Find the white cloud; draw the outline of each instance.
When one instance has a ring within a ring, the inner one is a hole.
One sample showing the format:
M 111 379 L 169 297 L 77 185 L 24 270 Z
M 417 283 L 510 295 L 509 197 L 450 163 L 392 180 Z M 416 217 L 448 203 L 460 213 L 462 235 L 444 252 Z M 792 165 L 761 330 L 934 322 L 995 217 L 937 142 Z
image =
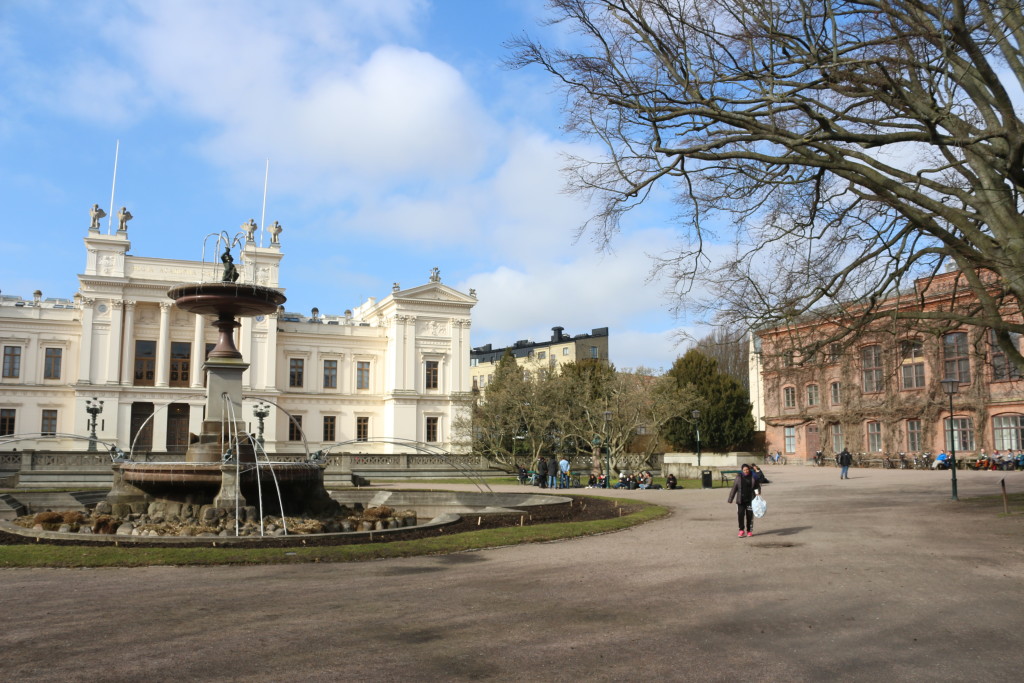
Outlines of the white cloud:
M 670 230 L 647 230 L 634 233 L 625 238 L 614 254 L 597 254 L 582 247 L 573 253 L 576 259 L 568 261 L 536 259 L 520 269 L 505 266 L 471 276 L 459 288 L 475 288 L 480 302 L 474 310 L 473 344 L 493 343 L 497 348 L 524 338 L 546 338 L 546 329 L 557 325 L 565 327 L 567 333 L 578 334 L 599 327 L 609 327 L 612 341 L 623 334 L 623 348 L 613 344 L 612 360 L 620 367 L 667 367 L 673 358 L 672 328 L 666 325 L 661 283 L 648 281 L 651 250 L 667 249 L 674 238 Z M 631 330 L 631 336 L 625 336 L 625 330 Z

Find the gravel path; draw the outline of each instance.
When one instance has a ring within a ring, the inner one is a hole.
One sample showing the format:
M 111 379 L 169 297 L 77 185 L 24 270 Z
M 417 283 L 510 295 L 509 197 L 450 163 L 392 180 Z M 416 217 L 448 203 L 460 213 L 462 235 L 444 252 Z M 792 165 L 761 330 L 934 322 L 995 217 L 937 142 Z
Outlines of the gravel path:
M 1024 515 L 1002 516 L 1002 504 L 950 503 L 949 472 L 852 470 L 850 481 L 840 481 L 836 468 L 767 467 L 769 512 L 749 539 L 736 538 L 735 506 L 725 504 L 727 489 L 611 492 L 670 505 L 672 516 L 617 534 L 443 556 L 331 565 L 77 570 L 0 570 L 0 681 L 306 680 L 412 681 L 457 680 L 534 681 L 590 680 L 785 681 L 1019 681 L 1024 664 L 1019 635 L 1024 618 Z M 1024 473 L 962 472 L 960 498 L 996 493 L 1003 476 L 1010 492 L 1024 490 Z

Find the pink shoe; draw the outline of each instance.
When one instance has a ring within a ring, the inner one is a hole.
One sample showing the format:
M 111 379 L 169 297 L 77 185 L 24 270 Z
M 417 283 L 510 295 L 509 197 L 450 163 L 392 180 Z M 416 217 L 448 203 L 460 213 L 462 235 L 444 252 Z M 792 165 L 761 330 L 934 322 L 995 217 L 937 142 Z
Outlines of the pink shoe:
M 749 537 L 753 536 L 753 532 L 751 531 L 746 532 L 746 534 Z
M 740 530 L 738 534 L 738 537 L 742 538 L 745 537 L 746 534 L 747 533 L 742 530 Z

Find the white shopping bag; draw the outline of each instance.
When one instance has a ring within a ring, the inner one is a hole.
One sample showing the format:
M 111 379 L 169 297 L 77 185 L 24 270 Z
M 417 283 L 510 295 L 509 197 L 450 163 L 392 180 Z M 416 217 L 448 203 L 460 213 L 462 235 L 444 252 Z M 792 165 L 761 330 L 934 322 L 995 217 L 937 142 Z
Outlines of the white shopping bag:
M 755 517 L 760 518 L 765 515 L 767 507 L 766 501 L 759 495 L 757 495 L 752 503 L 752 509 Z

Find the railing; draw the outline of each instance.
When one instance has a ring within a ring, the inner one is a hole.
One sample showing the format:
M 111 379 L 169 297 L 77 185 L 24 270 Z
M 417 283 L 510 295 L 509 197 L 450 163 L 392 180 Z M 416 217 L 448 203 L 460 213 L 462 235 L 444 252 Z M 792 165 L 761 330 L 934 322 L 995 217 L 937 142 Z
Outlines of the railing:
M 454 473 L 461 471 L 485 471 L 495 469 L 485 457 L 474 455 L 392 454 L 329 454 L 324 461 L 328 472 L 394 471 L 399 472 L 450 470 Z M 8 472 L 109 470 L 112 464 L 110 456 L 107 452 L 69 452 L 24 450 L 16 452 L 0 452 L 0 469 Z M 179 453 L 134 453 L 133 462 L 184 462 L 184 455 Z M 305 454 L 269 454 L 269 460 L 277 462 L 306 462 Z

